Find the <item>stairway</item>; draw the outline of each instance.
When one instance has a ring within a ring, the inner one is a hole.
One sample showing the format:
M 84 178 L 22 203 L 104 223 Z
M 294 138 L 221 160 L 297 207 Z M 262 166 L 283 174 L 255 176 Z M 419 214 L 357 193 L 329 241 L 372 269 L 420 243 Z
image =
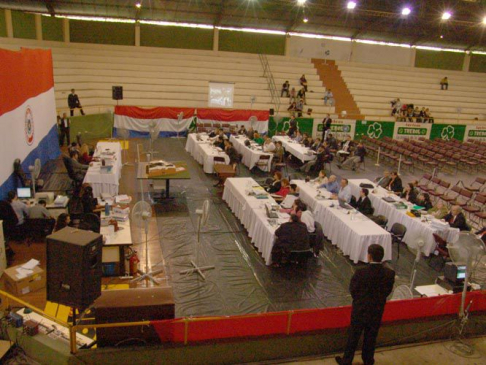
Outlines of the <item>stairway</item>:
M 333 60 L 311 59 L 323 84 L 327 89 L 331 89 L 335 100 L 335 109 L 340 118 L 354 119 L 361 120 L 366 118 L 363 116 L 341 75 L 341 73 Z M 346 110 L 346 115 L 341 114 Z

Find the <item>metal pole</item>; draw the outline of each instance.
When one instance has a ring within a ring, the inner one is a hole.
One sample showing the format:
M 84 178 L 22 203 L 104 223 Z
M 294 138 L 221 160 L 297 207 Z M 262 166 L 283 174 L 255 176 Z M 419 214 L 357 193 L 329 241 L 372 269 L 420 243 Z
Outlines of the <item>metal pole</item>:
M 400 171 L 402 158 L 402 154 L 400 154 L 399 159 L 398 165 L 397 174 L 400 175 Z
M 379 147 L 378 150 L 377 156 L 377 160 L 375 164 L 375 166 L 379 167 L 380 165 L 379 161 L 380 159 L 381 147 Z

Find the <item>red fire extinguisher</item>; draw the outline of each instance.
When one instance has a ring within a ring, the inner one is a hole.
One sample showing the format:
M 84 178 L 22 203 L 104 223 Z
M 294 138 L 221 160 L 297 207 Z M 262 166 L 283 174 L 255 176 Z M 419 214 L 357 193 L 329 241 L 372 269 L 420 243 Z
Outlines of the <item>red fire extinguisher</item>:
M 129 271 L 131 276 L 133 276 L 138 272 L 139 268 L 139 263 L 140 261 L 137 255 L 137 253 L 134 249 L 133 253 L 129 259 Z

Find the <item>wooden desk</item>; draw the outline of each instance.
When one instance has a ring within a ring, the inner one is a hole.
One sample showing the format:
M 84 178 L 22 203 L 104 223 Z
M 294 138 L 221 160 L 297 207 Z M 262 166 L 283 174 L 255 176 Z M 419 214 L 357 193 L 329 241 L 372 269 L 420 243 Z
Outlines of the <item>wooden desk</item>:
M 123 222 L 118 222 L 119 231 L 115 232 L 113 235 L 109 235 L 109 231 L 107 227 L 100 227 L 100 233 L 105 237 L 107 237 L 107 241 L 103 244 L 102 251 L 102 263 L 118 263 L 118 274 L 121 276 L 127 273 L 125 267 L 125 248 L 133 245 L 130 224 L 130 220 Z M 103 211 L 101 214 L 101 220 L 106 217 Z
M 236 173 L 236 172 L 232 165 L 219 164 L 215 164 L 214 166 L 214 170 L 220 179 L 218 185 L 223 185 L 227 178 L 235 177 Z
M 184 167 L 186 170 L 177 173 L 154 177 L 149 177 L 146 172 L 146 168 L 149 162 L 139 162 L 137 172 L 137 179 L 142 180 L 166 180 L 166 194 L 165 198 L 170 198 L 170 180 L 186 180 L 191 178 L 190 175 L 187 164 L 184 162 L 171 162 L 177 167 Z

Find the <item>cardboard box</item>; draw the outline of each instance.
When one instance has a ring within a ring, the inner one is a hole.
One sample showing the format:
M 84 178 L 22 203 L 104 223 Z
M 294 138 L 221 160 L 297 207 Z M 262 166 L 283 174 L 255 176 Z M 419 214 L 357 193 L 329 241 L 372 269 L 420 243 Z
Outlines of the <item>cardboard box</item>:
M 38 266 L 34 267 L 33 274 L 28 276 L 21 279 L 18 278 L 16 269 L 23 265 L 19 265 L 8 268 L 4 271 L 5 285 L 6 290 L 16 296 L 21 296 L 40 289 L 46 287 L 46 276 L 44 271 Z

